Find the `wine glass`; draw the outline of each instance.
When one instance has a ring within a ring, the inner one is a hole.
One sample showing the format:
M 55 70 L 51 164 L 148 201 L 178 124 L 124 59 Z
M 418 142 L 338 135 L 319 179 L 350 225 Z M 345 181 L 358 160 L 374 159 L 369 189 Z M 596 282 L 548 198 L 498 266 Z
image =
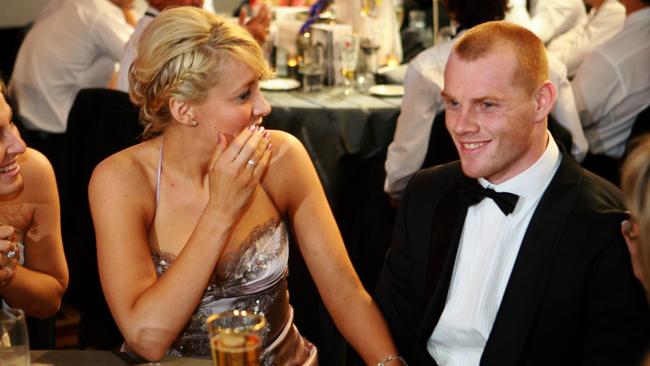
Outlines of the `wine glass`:
M 363 91 L 367 89 L 374 84 L 374 75 L 377 70 L 377 59 L 376 54 L 381 46 L 381 29 L 377 19 L 370 17 L 364 17 L 362 34 L 360 37 L 360 48 L 363 52 L 365 63 L 365 68 L 363 73 L 358 78 L 359 89 Z
M 0 301 L 0 365 L 7 366 L 28 366 L 30 363 L 29 344 L 28 337 L 25 314 L 21 309 L 10 309 L 3 308 Z
M 338 46 L 340 58 L 341 73 L 344 78 L 344 84 L 345 88 L 344 93 L 349 96 L 353 91 L 353 84 L 358 60 L 359 50 L 359 37 L 354 34 L 345 34 L 340 36 L 338 42 Z

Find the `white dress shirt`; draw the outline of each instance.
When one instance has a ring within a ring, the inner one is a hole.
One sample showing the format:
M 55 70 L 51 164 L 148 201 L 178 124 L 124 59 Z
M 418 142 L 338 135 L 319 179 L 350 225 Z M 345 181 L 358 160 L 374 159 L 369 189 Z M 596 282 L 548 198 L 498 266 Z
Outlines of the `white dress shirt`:
M 625 18 L 625 7 L 616 0 L 606 0 L 598 9 L 592 8 L 586 17 L 577 25 L 565 33 L 552 40 L 548 46 L 549 52 L 565 63 L 569 77 L 573 77 L 576 73 L 577 69 L 591 51 L 597 46 L 611 38 L 622 29 Z
M 125 21 L 122 10 L 108 0 L 66 0 L 37 21 L 27 35 L 18 53 L 11 81 L 10 91 L 15 97 L 27 128 L 54 133 L 61 133 L 66 131 L 68 113 L 79 90 L 83 88 L 96 87 L 106 87 L 112 75 L 123 48 L 133 30 Z
M 129 68 L 137 54 L 137 43 L 138 43 L 142 33 L 146 27 L 160 12 L 156 9 L 150 6 L 145 13 L 140 19 L 137 24 L 135 30 L 124 47 L 120 61 L 120 66 L 117 79 L 116 89 L 123 91 L 128 93 L 130 88 L 128 77 Z
M 440 366 L 466 366 L 479 365 L 481 356 L 488 339 L 522 242 L 529 223 L 544 192 L 560 165 L 561 157 L 558 147 L 549 133 L 549 142 L 543 156 L 524 172 L 498 185 L 494 185 L 483 179 L 478 179 L 481 186 L 493 188 L 496 192 L 510 192 L 520 196 L 513 213 L 505 216 L 492 199 L 486 198 L 469 208 L 465 220 L 444 309 L 438 322 L 427 343 L 428 351 Z
M 527 28 L 538 36 L 545 43 L 562 34 L 581 22 L 586 15 L 586 9 L 582 0 L 530 0 L 531 13 L 528 12 L 527 7 L 526 0 L 509 0 L 509 9 L 506 14 L 505 20 L 518 24 Z
M 590 152 L 594 154 L 604 154 L 618 159 L 624 152 L 626 143 L 637 115 L 650 104 L 650 7 L 646 7 L 632 13 L 626 17 L 623 29 L 612 38 L 595 49 L 585 60 L 577 72 L 572 84 L 580 117 L 590 146 Z
M 422 166 L 428 147 L 434 116 L 445 108 L 440 93 L 444 85 L 444 69 L 455 40 L 450 40 L 425 50 L 419 54 L 409 63 L 405 81 L 405 92 L 393 140 L 389 146 L 385 163 L 386 177 L 383 189 L 394 199 L 398 199 L 411 176 Z M 550 79 L 555 85 L 558 91 L 558 97 L 551 114 L 555 120 L 571 133 L 573 145 L 571 153 L 579 161 L 583 160 L 588 150 L 587 140 L 582 129 L 571 85 L 566 74 L 566 68 L 562 62 L 549 55 L 549 69 Z M 462 31 L 455 39 L 461 36 Z

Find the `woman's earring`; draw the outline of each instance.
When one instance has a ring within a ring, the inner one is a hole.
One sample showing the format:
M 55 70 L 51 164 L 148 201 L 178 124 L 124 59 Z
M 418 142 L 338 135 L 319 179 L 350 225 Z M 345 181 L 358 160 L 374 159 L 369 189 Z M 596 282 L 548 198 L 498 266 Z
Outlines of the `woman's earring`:
M 192 122 L 191 127 L 197 127 L 199 123 L 197 120 L 193 119 Z

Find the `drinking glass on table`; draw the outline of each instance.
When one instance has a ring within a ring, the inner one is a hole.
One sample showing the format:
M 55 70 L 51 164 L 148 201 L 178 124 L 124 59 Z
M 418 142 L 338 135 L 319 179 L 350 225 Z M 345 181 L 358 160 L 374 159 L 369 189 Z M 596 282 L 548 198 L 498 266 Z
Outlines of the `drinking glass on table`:
M 7 309 L 2 307 L 2 303 L 0 301 L 0 365 L 7 366 L 26 366 L 30 365 L 29 343 L 25 315 L 23 311 L 19 309 Z
M 258 366 L 260 363 L 261 349 L 262 343 L 261 332 L 266 325 L 266 318 L 262 315 L 244 310 L 233 310 L 219 313 L 211 316 L 207 319 L 207 323 L 214 366 Z
M 350 95 L 353 91 L 353 86 L 359 53 L 359 36 L 352 34 L 347 34 L 345 35 L 341 35 L 338 42 L 340 59 L 341 72 L 344 78 L 345 94 Z

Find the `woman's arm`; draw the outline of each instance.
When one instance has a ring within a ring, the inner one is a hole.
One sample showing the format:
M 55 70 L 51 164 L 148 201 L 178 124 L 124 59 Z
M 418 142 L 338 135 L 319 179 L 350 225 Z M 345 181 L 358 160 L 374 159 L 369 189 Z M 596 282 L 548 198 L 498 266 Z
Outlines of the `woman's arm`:
M 388 356 L 397 354 L 387 326 L 375 302 L 363 287 L 348 256 L 341 236 L 310 158 L 300 142 L 288 134 L 274 131 L 273 142 L 275 147 L 273 161 L 265 178 L 265 182 L 274 196 L 274 200 L 281 210 L 286 208 L 286 213 L 291 221 L 300 250 L 325 304 L 338 328 L 347 340 L 359 353 L 367 364 L 376 364 Z M 399 360 L 388 364 L 399 364 Z
M 68 271 L 65 259 L 61 236 L 59 202 L 57 188 L 53 170 L 48 160 L 39 152 L 29 149 L 21 164 L 23 171 L 25 203 L 35 206 L 34 213 L 31 223 L 24 236 L 24 264 L 16 266 L 14 277 L 2 291 L 2 295 L 7 303 L 14 307 L 22 308 L 27 315 L 42 318 L 54 315 L 60 306 L 62 296 L 67 287 L 68 281 Z
M 101 283 L 110 309 L 128 345 L 141 356 L 150 360 L 160 359 L 182 330 L 193 313 L 234 227 L 241 216 L 268 161 L 270 152 L 263 148 L 264 153 L 254 152 L 257 146 L 269 143 L 259 132 L 243 132 L 227 149 L 225 138 L 221 137 L 210 164 L 209 181 L 210 197 L 189 238 L 173 264 L 163 276 L 157 278 L 149 247 L 148 229 L 155 210 L 155 193 L 145 174 L 124 153 L 107 159 L 95 169 L 89 187 L 90 204 L 96 233 L 98 262 Z M 245 164 L 254 154 L 260 154 L 253 159 L 260 161 L 253 175 Z

